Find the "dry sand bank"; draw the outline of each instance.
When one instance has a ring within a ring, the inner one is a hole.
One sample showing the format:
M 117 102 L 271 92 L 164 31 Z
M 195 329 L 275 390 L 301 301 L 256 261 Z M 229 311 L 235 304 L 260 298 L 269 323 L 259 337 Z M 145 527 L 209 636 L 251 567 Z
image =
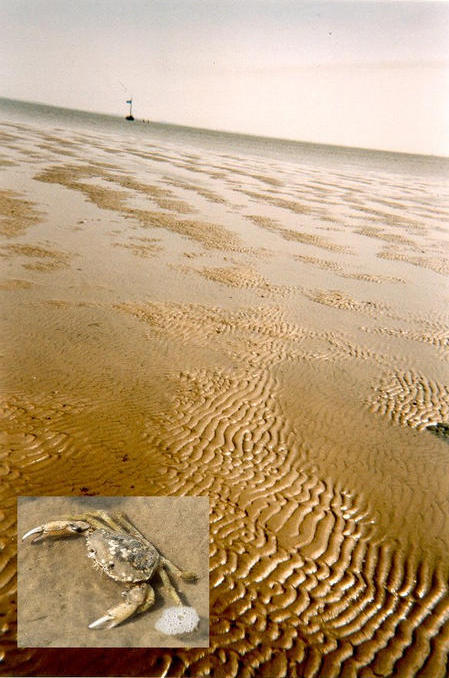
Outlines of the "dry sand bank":
M 181 149 L 168 144 L 135 146 L 125 137 L 4 124 L 1 130 L 7 161 L 0 170 L 5 188 L 0 201 L 2 328 L 6 359 L 1 391 L 6 443 L 2 458 L 2 566 L 0 584 L 3 597 L 6 675 L 92 675 L 93 666 L 97 675 L 212 676 L 216 678 L 323 678 L 385 676 L 444 678 L 449 644 L 448 445 L 444 435 L 434 435 L 425 427 L 449 422 L 448 191 L 438 176 L 411 177 L 396 172 L 303 166 L 277 160 Z M 211 649 L 72 651 L 15 648 L 15 499 L 16 495 L 206 495 L 211 502 Z

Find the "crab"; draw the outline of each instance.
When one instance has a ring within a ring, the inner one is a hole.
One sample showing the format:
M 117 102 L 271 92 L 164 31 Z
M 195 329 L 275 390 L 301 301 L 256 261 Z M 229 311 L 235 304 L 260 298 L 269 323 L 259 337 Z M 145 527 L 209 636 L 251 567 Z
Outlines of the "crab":
M 157 572 L 165 589 L 177 605 L 182 606 L 182 602 L 178 593 L 168 575 L 167 570 L 177 577 L 187 581 L 194 581 L 198 578 L 193 572 L 183 571 L 162 555 L 156 548 L 122 513 L 112 515 L 100 510 L 74 516 L 66 516 L 62 519 L 48 522 L 31 529 L 23 535 L 22 541 L 32 537 L 31 543 L 39 542 L 47 538 L 58 538 L 83 535 L 86 540 L 88 557 L 93 559 L 94 566 L 116 581 L 127 586 L 122 593 L 124 601 L 108 609 L 105 614 L 89 625 L 91 629 L 102 628 L 111 629 L 133 616 L 145 612 L 154 604 L 155 594 L 149 582 Z

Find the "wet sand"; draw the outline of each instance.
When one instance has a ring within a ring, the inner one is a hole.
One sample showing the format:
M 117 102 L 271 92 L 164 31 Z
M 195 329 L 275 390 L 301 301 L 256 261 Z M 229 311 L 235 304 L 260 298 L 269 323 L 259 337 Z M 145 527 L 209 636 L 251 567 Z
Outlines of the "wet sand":
M 325 678 L 383 676 L 445 678 L 449 643 L 449 487 L 447 438 L 426 428 L 449 422 L 449 254 L 447 186 L 441 177 L 350 167 L 322 167 L 159 144 L 136 147 L 125 137 L 3 123 L 1 130 L 5 161 L 0 168 L 4 189 L 0 198 L 1 324 L 6 368 L 1 387 L 6 443 L 1 460 L 1 591 L 4 609 L 4 675 L 176 676 L 227 678 Z M 210 648 L 99 650 L 15 649 L 15 501 L 19 495 L 192 495 L 210 498 Z

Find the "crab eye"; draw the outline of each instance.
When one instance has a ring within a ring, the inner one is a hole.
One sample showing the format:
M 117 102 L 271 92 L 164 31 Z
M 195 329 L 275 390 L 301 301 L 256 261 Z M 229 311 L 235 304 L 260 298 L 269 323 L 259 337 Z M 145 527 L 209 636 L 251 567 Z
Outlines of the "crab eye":
M 75 532 L 79 533 L 83 532 L 83 530 L 85 529 L 78 525 L 72 525 L 72 530 Z

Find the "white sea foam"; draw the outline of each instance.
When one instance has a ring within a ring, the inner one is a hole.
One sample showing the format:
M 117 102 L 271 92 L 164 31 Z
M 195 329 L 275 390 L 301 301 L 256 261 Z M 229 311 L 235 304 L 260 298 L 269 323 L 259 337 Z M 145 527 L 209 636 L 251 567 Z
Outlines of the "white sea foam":
M 156 623 L 155 628 L 159 631 L 167 635 L 174 635 L 191 632 L 197 627 L 200 619 L 198 614 L 194 607 L 187 606 L 175 606 L 164 609 L 162 615 Z

